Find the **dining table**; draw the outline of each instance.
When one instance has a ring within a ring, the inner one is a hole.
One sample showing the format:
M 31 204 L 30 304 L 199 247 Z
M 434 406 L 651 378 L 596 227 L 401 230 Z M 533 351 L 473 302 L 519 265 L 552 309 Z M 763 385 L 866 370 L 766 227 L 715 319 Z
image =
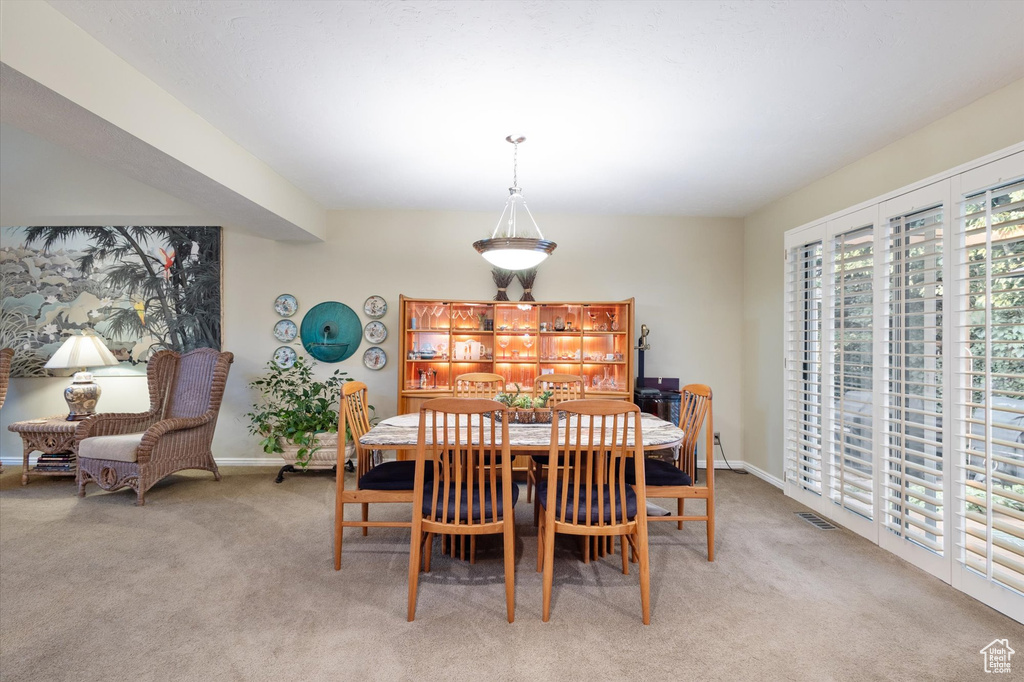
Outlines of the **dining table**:
M 404 453 L 416 449 L 418 437 L 419 412 L 390 417 L 379 422 L 360 438 L 360 444 L 374 450 L 397 450 L 401 459 Z M 647 413 L 640 413 L 643 451 L 671 450 L 676 454 L 684 436 L 684 432 L 674 424 Z M 509 423 L 509 448 L 518 452 L 547 452 L 550 447 L 552 427 L 550 423 L 534 424 Z M 626 434 L 627 447 L 634 445 L 633 428 L 629 427 Z M 497 428 L 496 435 L 501 438 L 501 429 Z M 485 434 L 489 434 L 491 429 L 484 429 Z

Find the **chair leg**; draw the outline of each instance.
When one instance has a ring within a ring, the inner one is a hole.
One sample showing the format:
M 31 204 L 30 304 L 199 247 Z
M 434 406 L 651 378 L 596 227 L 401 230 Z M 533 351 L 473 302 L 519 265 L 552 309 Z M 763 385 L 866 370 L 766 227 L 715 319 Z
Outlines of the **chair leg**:
M 544 565 L 544 547 L 545 525 L 544 518 L 542 515 L 538 528 L 538 536 L 537 540 L 538 544 L 537 559 L 537 572 L 542 572 Z
M 553 587 L 554 553 L 554 538 L 555 534 L 553 525 L 545 532 L 544 543 L 543 592 L 542 617 L 542 622 L 548 622 L 550 618 L 550 610 Z
M 362 519 L 364 523 L 368 522 L 368 515 L 369 503 L 362 503 Z M 368 526 L 363 525 L 362 530 L 362 534 L 364 537 L 368 535 Z
M 629 559 L 628 555 L 626 551 L 626 536 L 620 536 L 620 541 L 622 560 L 622 571 L 624 575 L 629 575 Z
M 707 524 L 708 552 L 708 562 L 714 562 L 714 535 L 715 531 L 714 510 L 714 501 L 712 497 L 707 500 L 707 508 L 706 510 L 708 519 Z
M 640 583 L 642 614 L 643 624 L 650 625 L 650 574 L 648 541 L 646 525 L 638 523 L 636 532 L 637 536 L 637 553 L 639 557 Z
M 677 507 L 679 516 L 684 516 L 685 498 L 679 498 Z M 678 520 L 678 530 L 683 530 L 683 526 L 684 522 L 682 520 Z
M 421 537 L 420 524 L 414 522 L 410 547 L 409 577 L 408 600 L 408 621 L 412 622 L 415 617 L 416 602 L 418 582 L 418 578 L 420 566 L 420 555 L 423 537 Z
M 470 551 L 469 564 L 475 564 L 476 553 L 477 539 L 477 535 L 470 536 Z
M 514 527 L 511 522 L 511 519 L 506 519 L 503 535 L 504 543 L 504 560 L 507 616 L 509 624 L 514 622 L 514 614 L 515 610 L 514 595 L 515 586 L 514 575 L 515 570 L 514 565 Z
M 425 553 L 423 559 L 423 571 L 429 573 L 430 571 L 432 554 L 433 542 L 435 534 L 433 533 L 428 533 L 425 545 Z
M 527 469 L 527 479 L 526 500 L 527 504 L 532 502 L 532 496 L 535 479 L 535 468 L 536 464 L 530 456 Z
M 335 512 L 334 535 L 334 570 L 340 570 L 341 563 L 342 546 L 344 505 L 340 492 L 336 497 Z

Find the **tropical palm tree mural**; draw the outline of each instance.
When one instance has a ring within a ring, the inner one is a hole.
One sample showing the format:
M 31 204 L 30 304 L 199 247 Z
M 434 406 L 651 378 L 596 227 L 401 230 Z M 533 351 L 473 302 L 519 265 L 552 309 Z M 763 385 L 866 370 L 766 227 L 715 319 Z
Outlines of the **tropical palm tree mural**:
M 41 366 L 68 333 L 89 327 L 104 337 L 117 357 L 131 366 L 146 361 L 151 353 L 164 348 L 183 352 L 202 347 L 220 348 L 221 324 L 220 282 L 221 232 L 219 227 L 71 226 L 46 226 L 21 228 L 5 228 L 0 253 L 0 279 L 2 306 L 0 345 L 9 345 L 18 351 L 11 372 L 17 376 L 45 376 Z

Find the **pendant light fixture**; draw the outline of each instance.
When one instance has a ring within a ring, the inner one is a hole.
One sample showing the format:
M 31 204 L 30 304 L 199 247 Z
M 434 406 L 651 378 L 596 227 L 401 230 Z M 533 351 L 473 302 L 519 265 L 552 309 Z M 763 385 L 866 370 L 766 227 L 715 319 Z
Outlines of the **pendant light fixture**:
M 509 188 L 510 195 L 497 225 L 490 238 L 477 241 L 472 245 L 484 258 L 494 266 L 508 270 L 516 271 L 535 267 L 554 251 L 557 245 L 553 241 L 545 240 L 527 206 L 517 180 L 517 161 L 518 145 L 527 138 L 507 136 L 506 141 L 514 145 L 514 167 L 513 186 Z

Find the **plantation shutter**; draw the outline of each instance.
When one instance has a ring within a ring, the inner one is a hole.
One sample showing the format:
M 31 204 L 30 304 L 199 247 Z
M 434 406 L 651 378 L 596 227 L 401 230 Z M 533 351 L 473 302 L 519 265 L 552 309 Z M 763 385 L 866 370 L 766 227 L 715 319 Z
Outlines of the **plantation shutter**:
M 914 552 L 916 546 L 940 556 L 944 553 L 946 528 L 945 517 L 943 446 L 943 369 L 942 354 L 944 302 L 943 271 L 944 209 L 941 203 L 888 218 L 886 241 L 887 292 L 887 320 L 886 385 L 884 391 L 883 430 L 882 525 L 896 539 L 902 551 Z
M 822 240 L 791 247 L 787 254 L 786 416 L 787 431 L 786 440 L 787 482 L 806 492 L 820 496 L 822 491 L 823 433 L 823 416 L 822 261 Z
M 873 337 L 874 300 L 873 289 L 875 265 L 873 226 L 867 226 L 837 235 L 831 241 L 831 265 L 834 294 L 832 301 L 832 350 L 831 397 L 833 408 L 829 460 L 829 492 L 831 500 L 842 508 L 869 519 L 873 518 L 874 466 L 873 462 L 874 356 Z
M 1019 178 L 963 197 L 957 236 L 957 267 L 963 282 L 958 302 L 959 344 L 957 358 L 957 461 L 961 468 L 957 489 L 957 510 L 959 530 L 956 540 L 956 559 L 967 569 L 983 577 L 986 582 L 1024 592 L 1024 179 Z

